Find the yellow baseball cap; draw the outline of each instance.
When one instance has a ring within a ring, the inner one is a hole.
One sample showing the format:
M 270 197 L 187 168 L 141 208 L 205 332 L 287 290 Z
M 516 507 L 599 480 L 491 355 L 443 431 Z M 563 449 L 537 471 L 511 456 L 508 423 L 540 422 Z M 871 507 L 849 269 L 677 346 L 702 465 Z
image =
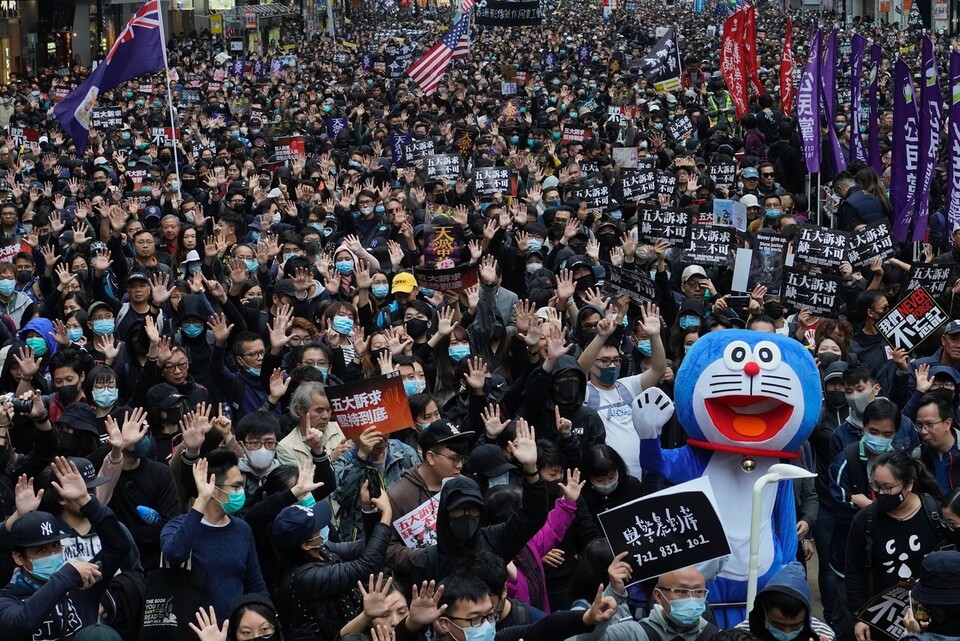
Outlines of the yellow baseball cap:
M 418 283 L 412 274 L 404 272 L 394 275 L 391 291 L 393 293 L 411 293 L 414 289 L 418 287 Z

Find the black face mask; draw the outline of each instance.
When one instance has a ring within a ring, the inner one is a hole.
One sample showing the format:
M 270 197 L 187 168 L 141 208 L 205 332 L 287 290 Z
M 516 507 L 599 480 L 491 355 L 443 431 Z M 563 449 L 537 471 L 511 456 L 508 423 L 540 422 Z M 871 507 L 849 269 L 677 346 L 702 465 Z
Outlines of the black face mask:
M 824 397 L 828 405 L 833 408 L 838 410 L 846 405 L 846 398 L 843 390 L 834 390 L 824 392 Z
M 30 281 L 33 275 L 33 270 L 18 270 L 16 273 L 16 281 L 20 284 L 24 284 Z
M 599 236 L 598 237 L 598 241 L 601 247 L 609 249 L 613 247 L 617 242 L 617 237 L 613 234 L 604 234 Z
M 895 495 L 879 494 L 876 497 L 878 508 L 885 513 L 889 513 L 899 507 L 904 502 L 905 498 L 903 492 Z
M 592 273 L 581 277 L 575 280 L 575 283 L 577 291 L 582 291 L 594 287 L 596 284 L 596 276 Z
M 76 384 L 72 385 L 68 385 L 57 387 L 56 390 L 61 400 L 63 401 L 64 405 L 70 404 L 76 400 L 79 394 L 80 389 L 79 385 Z
M 389 354 L 389 350 L 385 348 L 383 348 L 376 350 L 372 350 L 370 354 L 371 362 L 378 365 L 381 355 L 385 354 Z
M 405 323 L 406 329 L 409 336 L 415 340 L 421 337 L 426 333 L 428 325 L 427 322 L 421 319 L 411 319 Z
M 68 456 L 77 454 L 76 450 L 78 443 L 77 435 L 76 431 L 69 433 L 60 430 L 57 434 L 58 452 L 64 456 Z
M 554 383 L 552 389 L 552 396 L 555 403 L 562 408 L 567 408 L 575 406 L 580 403 L 580 382 L 571 380 Z
M 184 413 L 182 406 L 177 406 L 164 409 L 165 418 L 164 422 L 168 424 L 178 424 L 183 417 Z
M 825 352 L 817 355 L 820 365 L 824 370 L 832 364 L 840 360 L 839 356 L 831 352 Z
M 249 308 L 258 309 L 262 308 L 263 298 L 248 298 L 243 304 Z
M 480 516 L 472 516 L 466 515 L 458 518 L 450 518 L 449 521 L 451 532 L 456 539 L 461 542 L 469 542 L 474 536 L 479 528 Z

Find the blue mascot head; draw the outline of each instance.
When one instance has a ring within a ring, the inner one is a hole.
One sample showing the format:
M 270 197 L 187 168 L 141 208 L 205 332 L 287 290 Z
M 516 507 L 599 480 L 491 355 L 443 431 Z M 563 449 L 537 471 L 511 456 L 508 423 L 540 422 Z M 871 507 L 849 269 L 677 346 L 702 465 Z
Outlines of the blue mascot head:
M 822 392 L 819 374 L 811 353 L 793 338 L 748 330 L 713 331 L 697 340 L 685 356 L 676 377 L 675 401 L 678 418 L 690 437 L 734 452 L 739 448 L 769 452 L 774 456 L 781 452 L 797 452 L 817 424 L 821 412 Z

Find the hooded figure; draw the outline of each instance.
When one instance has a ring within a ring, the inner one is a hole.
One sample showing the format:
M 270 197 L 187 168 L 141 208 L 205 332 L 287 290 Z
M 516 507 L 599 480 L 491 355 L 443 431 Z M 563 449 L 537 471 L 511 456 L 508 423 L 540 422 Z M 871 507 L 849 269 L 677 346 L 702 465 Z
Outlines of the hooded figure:
M 547 438 L 555 441 L 559 439 L 560 447 L 569 466 L 576 466 L 582 456 L 591 446 L 604 443 L 606 437 L 604 425 L 596 411 L 583 405 L 586 397 L 587 378 L 574 357 L 568 354 L 558 359 L 549 372 L 539 366 L 529 374 L 524 392 L 525 401 L 521 413 L 530 424 L 538 426 L 538 438 Z M 556 423 L 555 408 L 559 408 L 560 416 L 572 422 L 572 432 L 567 438 L 559 434 Z
M 194 377 L 195 381 L 209 389 L 211 385 L 209 364 L 211 360 L 211 350 L 207 336 L 206 319 L 210 318 L 213 311 L 203 296 L 190 294 L 182 296 L 177 311 L 177 319 L 180 331 L 178 341 L 187 353 L 190 360 L 190 375 Z
M 811 595 L 803 567 L 795 562 L 786 565 L 768 581 L 767 585 L 757 594 L 754 607 L 751 611 L 747 620 L 738 625 L 738 629 L 747 629 L 761 641 L 783 641 L 834 638 L 834 633 L 826 623 L 812 616 Z
M 439 580 L 452 574 L 461 562 L 476 555 L 479 550 L 484 549 L 495 554 L 508 564 L 545 523 L 549 510 L 549 504 L 546 483 L 538 477 L 535 483 L 524 481 L 521 508 L 513 513 L 505 523 L 480 528 L 480 516 L 483 506 L 483 496 L 476 480 L 458 475 L 446 481 L 441 491 L 437 517 L 437 545 L 426 548 L 413 562 L 412 578 L 415 586 L 424 580 Z

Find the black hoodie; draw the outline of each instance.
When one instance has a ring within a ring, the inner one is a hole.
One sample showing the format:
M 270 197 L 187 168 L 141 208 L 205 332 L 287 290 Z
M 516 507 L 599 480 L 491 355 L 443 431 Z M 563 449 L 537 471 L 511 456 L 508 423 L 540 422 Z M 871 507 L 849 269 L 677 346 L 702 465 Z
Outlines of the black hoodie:
M 453 572 L 458 562 L 474 556 L 480 549 L 486 549 L 509 563 L 526 544 L 545 524 L 549 510 L 547 486 L 539 477 L 535 483 L 524 482 L 522 486 L 522 505 L 506 522 L 477 529 L 469 541 L 459 541 L 452 531 L 447 506 L 453 504 L 459 505 L 464 498 L 479 506 L 483 506 L 483 496 L 476 481 L 459 475 L 445 482 L 441 491 L 437 515 L 437 544 L 427 548 L 414 560 L 412 574 L 413 583 L 417 585 L 424 580 L 440 580 Z

